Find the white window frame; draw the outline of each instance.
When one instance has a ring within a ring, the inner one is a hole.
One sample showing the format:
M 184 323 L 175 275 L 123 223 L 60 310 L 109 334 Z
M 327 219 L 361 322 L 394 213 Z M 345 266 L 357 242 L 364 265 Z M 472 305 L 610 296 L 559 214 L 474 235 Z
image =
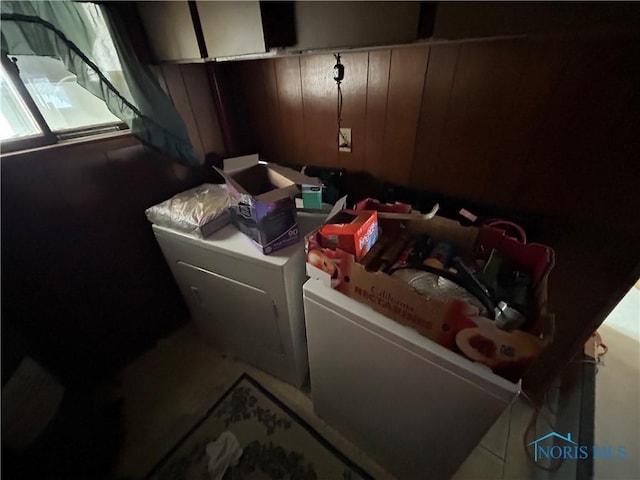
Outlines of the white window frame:
M 3 140 L 0 145 L 2 154 L 57 144 L 65 141 L 86 138 L 111 133 L 116 134 L 129 129 L 125 122 L 116 122 L 53 132 L 50 128 L 28 90 L 20 77 L 18 67 L 10 57 L 3 52 L 1 56 L 2 64 L 8 77 L 36 122 L 42 133 L 21 138 Z

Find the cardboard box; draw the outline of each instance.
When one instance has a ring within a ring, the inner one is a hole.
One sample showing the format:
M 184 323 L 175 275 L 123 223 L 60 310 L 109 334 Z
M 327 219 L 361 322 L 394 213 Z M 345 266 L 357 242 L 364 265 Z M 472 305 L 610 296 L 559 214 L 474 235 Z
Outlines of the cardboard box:
M 357 261 L 363 258 L 376 241 L 378 237 L 377 211 L 372 211 L 348 213 L 347 211 L 342 211 L 335 215 L 322 226 L 318 234 L 323 247 L 328 248 L 338 248 L 353 255 Z
M 407 214 L 413 212 L 411 205 L 399 202 L 392 203 L 380 203 L 377 199 L 367 198 L 355 204 L 354 210 L 359 211 L 374 210 L 378 212 L 395 213 L 402 213 Z M 393 220 L 388 220 L 379 216 L 378 222 L 380 233 L 395 236 L 400 233 L 401 223 Z
M 296 185 L 320 185 L 319 180 L 305 175 L 292 169 L 270 163 L 258 161 L 260 157 L 256 154 L 247 156 L 224 159 L 224 170 L 216 169 L 224 178 L 232 199 L 231 213 L 234 225 L 253 240 L 265 255 L 274 252 L 299 241 L 299 234 L 294 197 L 301 192 Z
M 354 255 L 339 249 L 324 249 L 318 240 L 319 229 L 305 237 L 305 247 L 307 258 L 307 273 L 310 277 L 320 279 L 333 288 L 402 324 L 415 329 L 424 336 L 475 361 L 488 365 L 498 374 L 512 381 L 518 381 L 525 369 L 539 354 L 542 349 L 552 338 L 553 316 L 546 311 L 548 275 L 554 264 L 554 251 L 546 246 L 534 244 L 523 245 L 503 232 L 489 227 L 463 227 L 457 222 L 436 216 L 430 219 L 405 221 L 409 230 L 431 236 L 434 241 L 449 240 L 456 244 L 459 254 L 466 260 L 488 256 L 493 248 L 532 272 L 535 301 L 535 325 L 527 332 L 505 332 L 497 329 L 494 322 L 479 316 L 479 309 L 463 301 L 453 299 L 446 301 L 421 295 L 405 282 L 383 272 L 368 272 L 356 259 Z M 495 353 L 486 358 L 481 355 L 474 356 L 462 343 L 468 341 L 471 345 L 483 336 L 490 337 L 496 345 Z M 384 214 L 388 220 L 395 214 Z
M 411 205 L 404 203 L 400 202 L 390 203 L 383 203 L 376 199 L 368 198 L 362 200 L 355 205 L 354 210 L 358 211 L 369 210 L 375 210 L 379 212 L 406 213 L 410 213 L 412 209 Z

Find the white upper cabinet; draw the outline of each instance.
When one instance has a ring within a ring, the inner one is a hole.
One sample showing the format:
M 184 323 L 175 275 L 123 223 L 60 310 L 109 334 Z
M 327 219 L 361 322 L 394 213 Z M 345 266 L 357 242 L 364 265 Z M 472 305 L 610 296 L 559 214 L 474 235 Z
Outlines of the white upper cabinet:
M 207 52 L 209 58 L 216 58 L 261 53 L 266 51 L 265 42 L 262 25 L 260 6 L 258 1 L 205 1 L 196 1 L 197 7 Z
M 313 1 L 279 2 L 199 0 L 193 1 L 176 0 L 172 1 L 137 1 L 139 12 L 156 60 L 160 62 L 183 62 L 225 60 L 255 56 L 298 53 L 306 51 L 340 49 L 410 43 L 418 38 L 422 3 L 413 1 Z
M 183 62 L 198 61 L 201 57 L 191 13 L 187 0 L 181 1 L 143 1 L 137 2 L 138 10 L 156 60 L 160 62 L 183 61 Z
M 416 41 L 421 6 L 420 2 L 401 1 L 300 1 L 295 4 L 295 18 L 298 43 L 291 49 L 298 50 L 328 49 L 342 47 L 361 47 L 408 43 Z

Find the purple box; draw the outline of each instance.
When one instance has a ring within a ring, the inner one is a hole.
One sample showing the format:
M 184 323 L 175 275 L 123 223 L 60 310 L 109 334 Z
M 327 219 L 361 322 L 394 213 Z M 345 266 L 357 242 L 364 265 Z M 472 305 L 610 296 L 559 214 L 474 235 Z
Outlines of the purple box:
M 259 162 L 258 155 L 225 159 L 224 170 L 216 169 L 225 179 L 232 201 L 233 222 L 236 228 L 251 238 L 261 249 L 264 254 L 269 254 L 295 243 L 300 239 L 296 213 L 295 196 L 300 192 L 296 184 L 320 184 L 318 179 L 309 177 L 297 171 L 271 163 Z

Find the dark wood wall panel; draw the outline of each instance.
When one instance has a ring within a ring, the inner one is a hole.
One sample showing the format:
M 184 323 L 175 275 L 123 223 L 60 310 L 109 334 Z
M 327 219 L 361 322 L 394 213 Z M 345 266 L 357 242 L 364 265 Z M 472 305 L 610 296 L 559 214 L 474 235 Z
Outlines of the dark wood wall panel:
M 267 117 L 263 119 L 270 140 L 270 144 L 265 151 L 271 161 L 276 161 L 284 157 L 285 145 L 285 137 L 281 127 L 282 125 L 280 103 L 278 93 L 278 88 L 275 65 L 276 60 L 268 60 L 263 62 L 263 73 L 265 92 L 265 96 L 262 100 L 266 107 Z
M 386 123 L 387 104 L 391 51 L 387 50 L 369 52 L 369 59 L 367 83 L 367 94 L 364 153 L 363 170 L 369 171 L 372 175 L 381 178 L 383 173 L 383 153 L 384 135 Z
M 303 164 L 333 167 L 337 165 L 337 156 L 338 152 L 337 143 L 337 90 L 336 83 L 333 79 L 333 68 L 335 61 L 331 55 L 313 55 L 300 57 L 300 72 L 302 80 L 302 95 L 305 123 L 304 127 L 306 132 L 304 147 Z
M 515 199 L 529 184 L 524 174 L 524 170 L 529 161 L 536 162 L 533 153 L 549 103 L 549 94 L 560 73 L 561 63 L 565 53 L 562 43 L 557 44 L 555 48 L 549 48 L 549 42 L 532 40 L 523 44 L 515 41 L 514 46 L 523 56 L 524 62 L 511 107 L 505 119 L 502 134 L 491 163 L 490 179 L 485 188 L 485 195 L 488 200 L 497 205 L 515 205 Z
M 280 110 L 283 148 L 282 153 L 282 161 L 288 163 L 304 163 L 306 137 L 305 132 L 300 67 L 300 57 L 282 58 L 274 62 Z
M 332 54 L 273 61 L 278 67 L 278 102 L 287 102 L 292 120 L 281 124 L 288 143 L 305 142 L 304 154 L 295 154 L 292 148 L 283 159 L 293 163 L 343 167 L 353 171 L 364 170 L 377 178 L 484 205 L 544 215 L 537 239 L 555 247 L 558 261 L 551 279 L 550 308 L 557 316 L 556 338 L 527 377 L 528 385 L 537 390 L 548 385 L 554 371 L 566 364 L 640 275 L 640 233 L 637 210 L 640 200 L 640 164 L 637 160 L 640 144 L 640 38 L 637 30 L 578 31 L 561 35 L 533 35 L 523 38 L 477 40 L 377 50 L 343 55 L 345 67 L 343 126 L 352 127 L 353 153 L 337 154 L 333 137 L 335 89 L 330 68 L 334 60 Z M 257 133 L 261 150 L 269 150 L 272 137 Z M 366 75 L 360 73 L 367 54 Z M 301 98 L 304 103 L 304 115 L 299 114 Z M 349 84 L 354 69 L 357 82 Z
M 415 48 L 395 49 L 391 52 L 391 58 L 383 151 L 383 179 L 399 184 L 408 185 L 414 155 L 414 149 L 419 117 L 424 81 L 430 48 L 424 47 Z
M 115 138 L 18 154 L 2 158 L 2 322 L 20 334 L 28 346 L 28 352 L 66 382 L 96 382 L 151 345 L 157 338 L 188 319 L 188 314 L 144 213 L 145 209 L 179 192 L 210 179 L 206 169 L 177 168 L 169 159 L 143 146 L 130 136 Z
M 165 64 L 155 70 L 159 82 L 170 96 L 179 114 L 184 122 L 193 147 L 196 158 L 203 162 L 207 153 L 225 154 L 225 148 L 213 96 L 213 91 L 208 78 L 208 73 L 204 64 Z
M 380 179 L 485 204 L 540 213 L 572 215 L 583 197 L 591 203 L 604 194 L 616 195 L 625 189 L 610 188 L 618 179 L 620 170 L 636 164 L 629 159 L 630 144 L 637 114 L 633 86 L 640 78 L 633 59 L 639 56 L 637 34 L 623 32 L 565 36 L 534 36 L 524 39 L 480 40 L 342 54 L 345 66 L 343 126 L 352 128 L 353 152 L 338 154 L 336 143 L 336 91 L 332 68 L 335 61 L 332 54 L 314 55 L 247 62 L 251 67 L 236 67 L 235 75 L 240 79 L 259 150 L 275 161 L 343 168 L 354 171 L 366 171 Z M 603 168 L 599 158 L 618 168 Z M 274 76 L 258 73 L 259 67 Z
M 204 153 L 214 152 L 220 154 L 224 154 L 223 141 L 216 110 L 211 93 L 211 87 L 207 75 L 207 71 L 202 64 L 186 64 L 180 66 L 185 90 L 188 96 L 191 107 Z
M 621 209 L 631 213 L 627 206 L 629 193 L 637 188 L 631 186 L 640 182 L 634 148 L 638 143 L 640 128 L 640 111 L 636 86 L 640 80 L 638 42 L 631 43 L 626 39 L 588 39 L 578 43 L 570 43 L 565 46 L 566 52 L 561 63 L 560 72 L 549 93 L 547 111 L 541 122 L 540 129 L 530 160 L 526 163 L 522 176 L 522 186 L 515 200 L 518 206 L 586 219 L 595 216 L 607 219 Z
M 284 158 L 286 148 L 284 141 L 275 68 L 275 60 L 268 60 L 263 62 L 243 62 L 242 66 L 247 74 L 243 76 L 244 86 L 244 91 L 248 96 L 247 106 L 252 112 L 247 120 L 255 123 L 254 130 L 258 135 L 258 145 L 263 146 L 259 153 L 272 161 Z
M 448 185 L 440 170 L 439 155 L 452 93 L 452 87 L 455 75 L 460 49 L 458 44 L 450 45 L 431 46 L 428 68 L 423 94 L 418 130 L 415 146 L 414 159 L 410 186 L 435 191 L 447 191 Z
M 164 65 L 162 68 L 164 79 L 166 83 L 168 92 L 179 114 L 182 118 L 184 122 L 193 147 L 196 158 L 202 162 L 204 159 L 205 152 L 203 144 L 187 90 L 183 78 L 180 65 Z
M 352 152 L 342 152 L 337 151 L 337 167 L 357 171 L 366 169 L 365 160 L 366 116 L 367 112 L 367 74 L 369 66 L 369 54 L 365 52 L 343 54 L 341 60 L 345 67 L 346 74 L 341 86 L 343 94 L 342 127 L 352 128 Z M 336 87 L 334 81 L 334 92 Z
M 518 45 L 514 45 L 510 42 L 482 42 L 461 44 L 454 80 L 451 87 L 451 96 L 437 156 L 434 160 L 437 166 L 435 172 L 441 183 L 443 191 L 462 198 L 478 199 L 482 197 L 490 180 L 489 175 L 496 151 L 502 140 L 503 128 L 506 115 L 513 102 L 513 93 L 521 76 L 522 60 L 522 52 Z
M 277 92 L 268 92 L 268 75 L 273 73 L 273 65 L 269 62 L 243 62 L 239 65 L 243 72 L 242 79 L 248 112 L 247 121 L 255 133 L 257 143 L 265 146 L 260 153 L 270 159 L 280 147 L 281 140 L 279 136 L 280 128 L 278 127 L 280 118 L 278 109 L 273 107 L 274 102 L 277 107 Z

